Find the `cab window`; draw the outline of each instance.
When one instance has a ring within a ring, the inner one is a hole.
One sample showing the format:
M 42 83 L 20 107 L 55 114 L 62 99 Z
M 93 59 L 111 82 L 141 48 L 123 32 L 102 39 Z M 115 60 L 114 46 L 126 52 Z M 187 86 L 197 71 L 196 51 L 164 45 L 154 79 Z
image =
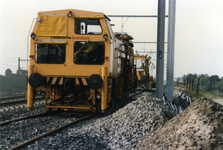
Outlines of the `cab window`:
M 86 41 L 82 42 L 75 42 L 74 47 L 74 63 L 77 64 L 91 64 L 100 65 L 104 63 L 105 50 L 105 46 L 103 42 L 91 42 Z
M 35 59 L 36 63 L 54 64 L 61 64 L 65 63 L 65 56 L 66 48 L 66 44 L 36 44 Z
M 134 63 L 136 65 L 136 69 L 137 68 L 143 69 L 148 67 L 148 61 L 144 59 L 136 59 L 135 58 Z
M 102 30 L 99 19 L 95 19 L 83 18 L 76 18 L 75 21 L 75 33 L 78 34 L 93 34 L 100 35 L 102 32 Z

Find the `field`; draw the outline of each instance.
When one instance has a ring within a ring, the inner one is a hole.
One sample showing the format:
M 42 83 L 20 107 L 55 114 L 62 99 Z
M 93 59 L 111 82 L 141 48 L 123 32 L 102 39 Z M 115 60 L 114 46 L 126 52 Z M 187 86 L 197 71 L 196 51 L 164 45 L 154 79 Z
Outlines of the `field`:
M 179 85 L 175 85 L 177 84 L 173 85 L 176 87 L 180 87 L 182 89 L 186 90 L 190 93 L 193 100 L 196 100 L 201 98 L 204 97 L 208 99 L 214 99 L 212 100 L 219 99 L 217 100 L 222 99 L 221 102 L 222 102 L 221 104 L 223 107 L 223 96 L 219 96 L 219 95 L 223 95 L 215 92 L 208 92 L 200 90 L 199 90 L 197 95 L 197 90 L 193 89 L 194 90 L 190 89 L 190 90 L 186 88 L 186 85 L 184 88 L 184 85 L 180 83 Z

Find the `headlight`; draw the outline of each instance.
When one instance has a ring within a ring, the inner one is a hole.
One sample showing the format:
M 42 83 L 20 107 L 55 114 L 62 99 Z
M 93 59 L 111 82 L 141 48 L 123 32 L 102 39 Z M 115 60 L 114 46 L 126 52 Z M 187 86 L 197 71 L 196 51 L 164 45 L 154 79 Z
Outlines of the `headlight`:
M 99 94 L 97 94 L 96 97 L 97 99 L 101 99 L 101 95 Z
M 71 18 L 72 16 L 72 12 L 70 10 L 69 13 L 66 15 Z
M 87 81 L 88 85 L 91 89 L 98 89 L 102 86 L 103 82 L 103 81 L 100 75 L 94 74 L 92 74 L 88 79 Z
M 104 34 L 103 37 L 105 40 L 106 42 L 108 38 L 108 35 L 106 34 Z
M 36 37 L 35 33 L 32 33 L 31 36 L 31 38 L 35 39 L 34 38 Z
M 40 16 L 37 20 L 40 22 L 41 20 Z

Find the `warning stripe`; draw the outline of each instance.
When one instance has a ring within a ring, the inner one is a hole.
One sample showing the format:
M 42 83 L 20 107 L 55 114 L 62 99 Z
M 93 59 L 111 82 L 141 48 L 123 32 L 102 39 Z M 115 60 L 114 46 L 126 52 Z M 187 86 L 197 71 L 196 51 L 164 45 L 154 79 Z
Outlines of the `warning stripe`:
M 87 78 L 82 78 L 83 85 L 88 85 L 87 82 Z
M 75 81 L 76 85 L 88 85 L 87 82 L 87 78 L 76 78 Z
M 62 85 L 63 83 L 63 78 L 59 77 L 47 77 L 47 84 L 56 85 Z M 75 84 L 78 85 L 88 85 L 87 82 L 87 78 L 74 78 L 75 80 Z
M 51 84 L 51 83 L 53 79 L 53 77 L 48 78 L 50 77 L 48 77 L 47 80 L 47 84 Z
M 59 77 L 47 77 L 47 84 L 56 85 L 62 85 L 63 83 L 63 78 Z
M 82 78 L 78 78 L 78 80 L 81 86 L 82 84 L 83 86 Z

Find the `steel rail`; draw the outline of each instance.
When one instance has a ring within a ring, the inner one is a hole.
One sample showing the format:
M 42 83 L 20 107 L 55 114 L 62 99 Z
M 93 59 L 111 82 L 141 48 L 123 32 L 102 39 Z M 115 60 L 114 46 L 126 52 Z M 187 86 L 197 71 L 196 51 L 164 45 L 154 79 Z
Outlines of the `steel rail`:
M 11 120 L 0 123 L 0 126 L 13 122 L 27 119 L 31 118 L 40 117 L 48 114 L 51 112 L 43 112 L 45 113 L 41 113 L 33 115 L 23 117 Z
M 79 119 L 75 120 L 71 122 L 61 126 L 53 130 L 47 132 L 36 137 L 25 142 L 15 146 L 7 150 L 16 150 L 21 149 L 21 148 L 34 142 L 41 138 L 45 137 L 49 135 L 57 132 L 67 127 L 78 123 L 86 119 L 88 119 L 94 116 L 96 114 L 93 114 L 86 116 Z
M 140 92 L 136 93 L 135 93 L 128 97 L 128 99 L 132 99 L 131 98 L 140 94 L 143 92 L 145 92 L 145 90 L 135 90 Z
M 22 100 L 9 101 L 0 103 L 0 106 L 4 106 L 12 104 L 16 104 L 25 102 L 28 100 L 24 99 L 20 99 Z M 44 98 L 42 97 L 39 97 L 35 98 L 35 100 L 40 100 Z
M 0 97 L 0 101 L 3 100 L 11 99 L 20 98 L 24 98 L 26 96 L 24 95 L 20 96 L 10 96 L 4 97 Z

